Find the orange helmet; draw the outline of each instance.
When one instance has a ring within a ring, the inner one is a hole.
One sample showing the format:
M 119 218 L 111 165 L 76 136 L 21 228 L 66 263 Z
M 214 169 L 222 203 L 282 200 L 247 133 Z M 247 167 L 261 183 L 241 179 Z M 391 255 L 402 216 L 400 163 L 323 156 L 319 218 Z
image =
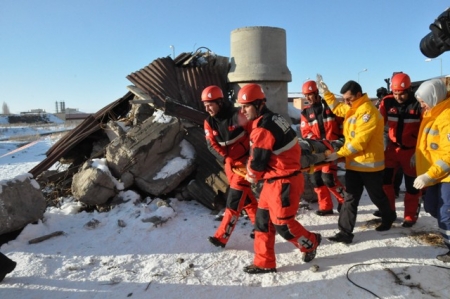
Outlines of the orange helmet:
M 403 91 L 411 87 L 411 82 L 410 78 L 407 74 L 403 73 L 397 73 L 392 77 L 391 86 L 391 90 L 394 91 Z
M 262 100 L 265 99 L 265 95 L 260 85 L 252 83 L 244 86 L 239 90 L 238 95 L 237 102 L 240 104 L 244 104 L 251 103 L 258 100 Z
M 304 83 L 302 87 L 302 92 L 304 95 L 316 92 L 318 89 L 315 81 L 311 80 L 309 80 Z
M 222 90 L 217 86 L 213 85 L 206 87 L 203 91 L 201 96 L 202 102 L 209 101 L 213 101 L 217 100 L 222 99 L 224 98 Z

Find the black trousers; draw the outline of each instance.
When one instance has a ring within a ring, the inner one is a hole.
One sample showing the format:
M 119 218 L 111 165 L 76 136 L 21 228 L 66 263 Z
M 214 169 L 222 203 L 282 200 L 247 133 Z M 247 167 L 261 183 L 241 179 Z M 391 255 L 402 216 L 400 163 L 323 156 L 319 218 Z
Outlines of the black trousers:
M 353 237 L 352 233 L 356 222 L 357 210 L 364 189 L 365 187 L 371 200 L 381 213 L 382 217 L 382 222 L 391 223 L 396 219 L 396 213 L 390 209 L 389 201 L 382 188 L 383 182 L 383 171 L 369 172 L 363 172 L 350 170 L 346 170 L 345 177 L 345 181 L 346 189 L 344 195 L 344 203 L 339 214 L 338 226 L 340 231 L 345 235 Z

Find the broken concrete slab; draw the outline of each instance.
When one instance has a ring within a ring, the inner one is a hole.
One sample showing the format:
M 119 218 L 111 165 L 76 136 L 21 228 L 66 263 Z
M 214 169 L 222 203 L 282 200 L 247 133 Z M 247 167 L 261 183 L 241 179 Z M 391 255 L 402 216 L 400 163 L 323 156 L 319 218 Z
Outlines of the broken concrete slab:
M 73 177 L 71 189 L 74 197 L 79 201 L 89 205 L 101 205 L 105 203 L 119 192 L 116 188 L 116 185 L 110 174 L 90 165 L 92 161 L 87 161 L 78 172 Z
M 24 227 L 29 224 L 34 222 L 42 218 L 47 205 L 44 197 L 36 180 L 34 180 L 31 174 L 26 174 L 15 177 L 11 180 L 0 181 L 0 234 L 2 234 L 15 231 Z
M 196 169 L 195 160 L 195 151 L 192 145 L 187 140 L 182 140 L 177 148 L 176 146 L 168 152 L 166 154 L 163 158 L 155 162 L 152 169 L 147 172 L 135 177 L 135 185 L 141 190 L 156 196 L 167 194 L 177 188 L 179 184 L 183 181 Z M 177 169 L 177 171 L 173 173 L 173 169 Z
M 106 148 L 106 159 L 109 167 L 113 175 L 125 183 L 124 188 L 129 188 L 133 182 L 139 189 L 155 196 L 163 195 L 175 189 L 181 181 L 185 179 L 195 168 L 194 159 L 187 159 L 181 155 L 181 151 L 180 142 L 183 140 L 185 133 L 183 126 L 178 119 L 170 116 L 164 115 L 162 111 L 158 110 L 149 118 L 140 124 L 131 128 L 123 135 L 113 140 Z M 169 162 L 178 157 L 182 163 L 186 162 L 179 172 L 165 177 L 159 177 L 157 176 Z M 129 179 L 131 174 L 134 180 Z

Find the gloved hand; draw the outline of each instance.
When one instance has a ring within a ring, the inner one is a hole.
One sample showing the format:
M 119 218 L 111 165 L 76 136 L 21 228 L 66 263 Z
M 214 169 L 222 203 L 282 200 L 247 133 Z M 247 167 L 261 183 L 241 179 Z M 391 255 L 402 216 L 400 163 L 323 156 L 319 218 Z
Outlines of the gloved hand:
M 413 187 L 417 189 L 421 189 L 423 188 L 432 182 L 432 178 L 427 174 L 426 173 L 421 175 L 420 175 L 414 180 Z
M 325 161 L 326 158 L 325 153 L 313 153 L 314 159 L 314 164 L 319 163 Z
M 335 152 L 334 152 L 330 154 L 326 157 L 325 161 L 328 162 L 334 161 L 340 158 L 340 156 Z
M 239 161 L 236 161 L 232 167 L 232 171 L 237 174 L 243 177 L 245 177 L 247 173 L 246 165 Z
M 319 93 L 324 94 L 328 92 L 329 92 L 328 86 L 324 83 L 322 75 L 318 74 L 317 74 L 316 78 L 316 82 L 319 90 Z
M 415 168 L 416 164 L 416 157 L 415 153 L 414 153 L 411 158 L 410 161 L 410 166 L 413 168 Z

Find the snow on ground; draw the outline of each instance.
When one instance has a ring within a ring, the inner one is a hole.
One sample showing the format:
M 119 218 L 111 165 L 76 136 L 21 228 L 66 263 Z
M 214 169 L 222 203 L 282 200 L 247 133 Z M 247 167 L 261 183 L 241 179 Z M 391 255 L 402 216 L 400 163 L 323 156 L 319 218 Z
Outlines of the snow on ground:
M 41 162 L 42 160 L 46 158 L 45 153 L 56 141 L 55 136 L 46 136 L 31 142 L 27 141 L 6 141 L 0 142 L 0 176 L 4 179 L 10 179 L 21 173 L 26 173 Z
M 337 215 L 321 217 L 314 214 L 318 204 L 310 204 L 311 210 L 300 209 L 297 218 L 308 230 L 321 233 L 324 237 L 315 260 L 308 264 L 302 263 L 300 252 L 277 235 L 276 242 L 277 264 L 278 273 L 250 276 L 241 270 L 253 260 L 253 240 L 248 236 L 252 228 L 250 222 L 242 217 L 239 221 L 226 248 L 215 248 L 207 240 L 219 224 L 209 210 L 195 201 L 180 201 L 172 199 L 169 207 L 157 198 L 141 198 L 131 190 L 121 194 L 126 202 L 105 213 L 77 212 L 81 205 L 67 197 L 59 208 L 49 208 L 40 223 L 28 225 L 17 238 L 1 246 L 0 250 L 18 263 L 16 269 L 0 283 L 0 298 L 197 298 L 373 298 L 377 295 L 381 298 L 450 298 L 450 266 L 435 259 L 436 255 L 445 252 L 445 248 L 421 244 L 410 237 L 411 233 L 422 231 L 437 232 L 436 220 L 422 211 L 418 223 L 412 228 L 401 228 L 403 205 L 400 198 L 397 202 L 399 218 L 389 232 L 377 232 L 366 224 L 376 209 L 365 194 L 362 198 L 355 231 L 354 243 L 348 245 L 331 243 L 325 238 L 337 232 Z M 33 167 L 42 159 L 51 142 L 45 139 L 20 152 L 0 158 L 0 180 L 9 179 Z M 29 240 L 57 231 L 64 231 L 63 235 L 35 244 L 28 244 Z M 8 151 L 6 143 L 0 142 L 0 155 Z M 318 265 L 319 269 L 316 273 L 310 270 L 311 265 Z M 161 223 L 156 225 L 148 220 L 159 219 Z
M 11 138 L 18 139 L 35 139 L 42 135 L 46 135 L 52 133 L 61 132 L 65 132 L 73 128 L 74 125 L 67 126 L 64 121 L 52 114 L 44 114 L 44 118 L 49 122 L 46 124 L 20 124 L 22 125 L 10 124 L 8 122 L 8 116 L 0 116 L 0 141 L 6 141 Z

